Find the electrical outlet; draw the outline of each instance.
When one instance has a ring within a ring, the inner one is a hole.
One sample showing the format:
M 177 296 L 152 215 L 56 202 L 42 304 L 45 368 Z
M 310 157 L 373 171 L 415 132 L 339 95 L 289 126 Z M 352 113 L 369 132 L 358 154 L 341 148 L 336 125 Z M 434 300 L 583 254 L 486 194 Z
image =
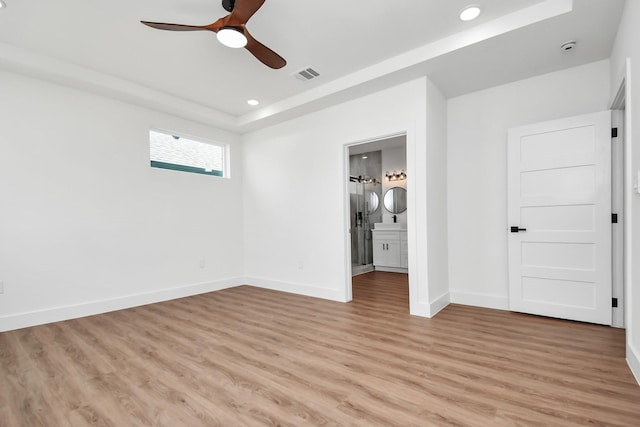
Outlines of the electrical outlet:
M 200 269 L 204 269 L 206 266 L 206 264 L 205 259 L 200 259 L 199 264 Z
M 304 270 L 304 261 L 300 260 L 299 262 L 298 260 L 298 269 L 302 270 L 303 268 Z
M 0 281 L 0 294 L 3 294 L 4 292 L 4 285 L 3 281 Z

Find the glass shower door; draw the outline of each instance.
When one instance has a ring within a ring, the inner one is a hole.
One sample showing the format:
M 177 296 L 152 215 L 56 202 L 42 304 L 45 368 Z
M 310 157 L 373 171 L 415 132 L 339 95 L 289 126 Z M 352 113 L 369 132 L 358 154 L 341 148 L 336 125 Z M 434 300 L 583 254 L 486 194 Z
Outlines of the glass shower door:
M 364 184 L 359 182 L 352 182 L 351 185 L 350 204 L 351 220 L 351 243 L 352 265 L 365 265 L 365 235 L 364 231 L 365 211 L 364 207 L 365 203 L 364 198 Z
M 351 182 L 350 202 L 351 222 L 351 242 L 352 266 L 365 266 L 373 263 L 373 250 L 371 228 L 371 213 L 377 210 L 379 199 L 375 189 L 375 183 Z

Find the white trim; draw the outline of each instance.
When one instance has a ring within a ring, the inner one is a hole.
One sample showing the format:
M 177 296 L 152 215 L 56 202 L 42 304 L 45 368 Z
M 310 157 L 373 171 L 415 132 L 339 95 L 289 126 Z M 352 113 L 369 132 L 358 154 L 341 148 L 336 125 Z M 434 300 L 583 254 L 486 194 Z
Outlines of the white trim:
M 431 304 L 426 303 L 421 301 L 415 301 L 411 307 L 410 315 L 422 317 L 431 318 L 432 317 L 431 312 Z
M 179 131 L 171 130 L 167 128 L 157 127 L 152 126 L 149 129 L 148 137 L 150 152 L 152 143 L 151 132 L 162 135 L 186 140 L 193 143 L 208 145 L 222 149 L 222 163 L 221 168 L 222 176 L 212 175 L 215 178 L 230 179 L 229 166 L 230 168 L 230 144 L 217 141 L 209 138 L 197 136 L 189 133 Z M 163 162 L 179 166 L 186 166 L 195 167 L 192 165 L 187 165 L 168 162 Z M 151 152 L 150 155 L 150 162 L 154 161 L 151 157 Z
M 381 266 L 375 266 L 375 271 L 379 271 L 397 273 L 401 273 L 408 274 L 408 268 L 395 267 Z
M 626 127 L 624 119 L 625 96 L 624 98 L 625 80 L 623 80 L 619 92 L 622 96 L 618 95 L 612 107 L 612 128 L 618 128 L 618 134 L 616 138 L 612 138 L 611 155 L 612 162 L 611 177 L 612 187 L 611 191 L 612 205 L 612 212 L 618 214 L 618 224 L 612 224 L 612 297 L 618 299 L 618 308 L 612 308 L 612 327 L 625 328 L 624 315 L 626 302 L 624 288 L 624 259 L 625 255 L 624 244 L 624 232 L 626 225 L 626 216 L 624 210 L 625 199 L 624 188 L 625 131 Z
M 352 269 L 351 234 L 350 217 L 351 213 L 350 202 L 350 147 L 358 144 L 343 144 L 343 174 L 344 178 L 343 197 L 343 213 L 345 230 L 344 241 L 344 249 L 345 257 L 344 261 L 345 265 L 345 278 L 343 295 L 343 299 L 345 302 L 349 302 L 353 300 L 352 291 L 352 281 L 353 273 Z
M 619 212 L 619 222 L 618 227 L 612 235 L 617 239 L 611 242 L 615 244 L 612 248 L 612 272 L 618 272 L 612 276 L 613 296 L 618 298 L 618 309 L 613 309 L 612 326 L 621 328 L 630 327 L 627 318 L 630 301 L 630 290 L 628 285 L 631 276 L 630 239 L 625 243 L 624 236 L 630 234 L 631 217 L 629 207 L 630 194 L 628 188 L 631 182 L 630 157 L 630 113 L 627 109 L 627 98 L 630 103 L 630 93 L 627 84 L 630 74 L 630 61 L 627 57 L 621 74 L 617 79 L 617 90 L 610 102 L 610 107 L 613 112 L 612 117 L 612 125 L 619 128 L 617 143 L 612 145 L 612 156 L 614 152 L 618 157 L 616 166 L 622 171 L 618 177 L 621 181 L 617 183 L 620 188 L 612 188 L 612 197 L 617 197 L 617 206 L 612 206 Z M 627 333 L 627 340 L 629 343 L 631 333 Z M 612 184 L 614 177 L 612 169 Z
M 83 303 L 14 314 L 0 317 L 0 332 L 24 328 L 44 324 L 94 315 L 155 303 L 226 289 L 242 285 L 244 280 L 239 277 L 164 289 L 151 292 L 134 294 Z
M 350 193 L 349 188 L 350 166 L 350 148 L 361 145 L 403 136 L 405 139 L 407 170 L 416 172 L 417 166 L 411 163 L 414 156 L 409 155 L 415 151 L 415 125 L 402 130 L 379 136 L 361 140 L 348 142 L 343 144 L 343 165 L 344 187 L 343 208 L 345 260 L 345 284 L 341 299 L 336 300 L 348 302 L 352 300 L 352 277 L 351 254 L 350 214 Z M 376 270 L 404 273 L 408 273 L 410 309 L 410 314 L 425 317 L 430 317 L 429 305 L 417 308 L 415 303 L 418 299 L 418 291 L 417 274 L 410 274 L 415 270 L 411 268 L 413 259 L 417 259 L 419 250 L 413 250 L 418 246 L 413 242 L 416 238 L 415 231 L 418 227 L 415 215 L 411 215 L 415 205 L 416 192 L 415 185 L 407 183 L 407 196 L 408 202 L 407 213 L 408 245 L 409 269 L 400 268 L 396 269 L 375 267 Z M 414 178 L 408 176 L 408 181 Z
M 628 342 L 626 352 L 626 360 L 631 371 L 635 378 L 637 383 L 640 385 L 640 352 L 636 351 L 632 345 Z
M 360 266 L 356 266 L 356 269 L 352 264 L 351 267 L 352 277 L 368 273 L 375 271 L 373 264 L 366 264 L 368 265 Z
M 501 310 L 510 310 L 509 305 L 509 298 L 506 296 L 484 294 L 465 292 L 451 291 L 450 294 L 450 302 L 454 304 L 459 304 Z
M 0 69 L 6 71 L 73 88 L 139 106 L 159 111 L 192 121 L 234 132 L 238 132 L 237 118 L 230 114 L 141 85 L 136 83 L 87 68 L 50 56 L 0 42 Z
M 624 179 L 625 185 L 623 198 L 624 202 L 624 233 L 626 237 L 633 236 L 632 202 L 634 198 L 633 185 L 634 179 L 632 165 L 632 147 L 633 143 L 632 128 L 632 103 L 631 58 L 627 57 L 625 62 L 624 75 L 620 80 L 620 85 L 617 94 L 613 101 L 615 107 L 621 107 L 620 103 L 623 99 L 625 105 L 624 128 L 624 164 L 625 174 Z M 632 252 L 632 238 L 625 238 L 623 251 L 624 265 L 623 277 L 624 289 L 624 323 L 626 327 L 626 359 L 636 379 L 640 385 L 640 353 L 635 349 L 636 344 L 633 340 L 634 332 L 634 321 L 637 325 L 636 319 L 640 314 L 633 311 L 639 307 L 632 307 L 634 289 L 632 285 L 634 281 L 633 272 L 633 261 L 634 256 Z M 624 97 L 620 92 L 624 85 Z
M 626 83 L 628 75 L 628 64 L 625 60 L 625 66 L 622 71 L 621 75 L 618 76 L 617 81 L 617 91 L 612 97 L 609 103 L 611 110 L 621 109 L 625 105 L 627 96 L 626 87 Z
M 403 131 L 393 132 L 388 134 L 376 137 L 372 137 L 367 139 L 349 142 L 344 144 L 346 150 L 347 158 L 346 156 L 347 174 L 349 171 L 349 158 L 350 148 L 358 146 L 363 145 L 380 142 L 384 143 L 385 140 L 408 136 L 407 135 L 407 131 L 405 130 Z M 349 178 L 349 176 L 346 177 Z
M 316 86 L 308 90 L 238 117 L 237 120 L 238 126 L 248 131 L 272 125 L 279 122 L 357 97 L 397 84 L 398 73 L 409 73 L 410 77 L 424 77 L 424 65 L 433 60 L 458 50 L 508 33 L 573 11 L 573 0 L 546 0 L 486 22 L 472 26 L 468 29 L 429 43 L 341 77 Z
M 254 277 L 246 277 L 244 283 L 250 286 L 295 294 L 340 302 L 349 302 L 345 300 L 344 288 L 334 289 L 329 289 L 312 285 L 299 283 L 285 282 L 276 280 Z
M 430 312 L 430 316 L 428 317 L 433 317 L 450 304 L 450 293 L 448 292 L 437 298 L 431 303 L 429 308 Z
M 428 250 L 428 241 L 427 220 L 428 214 L 427 203 L 428 185 L 427 174 L 427 106 L 426 101 L 415 109 L 419 117 L 423 117 L 425 122 L 415 122 L 407 133 L 407 141 L 406 150 L 408 175 L 407 180 L 407 231 L 409 296 L 410 314 L 418 316 L 431 317 L 429 297 Z M 424 91 L 428 90 L 428 82 L 425 77 Z

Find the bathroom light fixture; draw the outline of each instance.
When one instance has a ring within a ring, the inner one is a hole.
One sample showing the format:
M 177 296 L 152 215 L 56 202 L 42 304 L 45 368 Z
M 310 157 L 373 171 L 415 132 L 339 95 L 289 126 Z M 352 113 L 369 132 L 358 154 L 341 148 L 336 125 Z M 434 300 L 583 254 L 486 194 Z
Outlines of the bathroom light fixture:
M 3 0 L 0 0 L 0 8 L 2 8 L 6 7 L 6 5 Z
M 394 169 L 394 173 L 390 173 L 387 171 L 385 176 L 387 181 L 396 181 L 405 180 L 407 177 L 406 173 L 403 168 L 403 170 L 399 173 L 397 173 Z
M 481 10 L 479 6 L 477 5 L 470 5 L 466 7 L 460 12 L 459 18 L 463 21 L 470 21 L 476 18 L 480 15 Z
M 368 176 L 361 176 L 355 177 L 351 176 L 350 179 L 353 182 L 355 182 L 367 184 L 372 184 L 376 185 L 380 183 L 376 178 L 372 178 Z
M 259 101 L 254 99 L 251 99 L 247 101 L 247 104 L 251 106 L 255 106 L 259 105 Z
M 238 29 L 234 27 L 222 27 L 217 33 L 217 39 L 224 45 L 231 48 L 242 48 L 246 46 L 248 41 L 245 35 Z

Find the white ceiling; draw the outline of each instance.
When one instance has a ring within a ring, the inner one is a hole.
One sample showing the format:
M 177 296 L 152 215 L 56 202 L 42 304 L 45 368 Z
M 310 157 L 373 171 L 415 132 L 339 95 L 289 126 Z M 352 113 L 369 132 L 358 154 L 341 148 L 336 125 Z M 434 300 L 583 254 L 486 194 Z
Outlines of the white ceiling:
M 29 74 L 162 109 L 231 130 L 249 130 L 427 73 L 448 98 L 510 81 L 608 58 L 625 0 L 380 0 L 336 1 L 267 0 L 247 25 L 253 36 L 283 56 L 289 65 L 277 71 L 263 66 L 248 51 L 229 49 L 219 44 L 212 32 L 164 32 L 141 25 L 140 20 L 206 25 L 227 14 L 219 0 L 125 0 L 98 1 L 76 0 L 6 0 L 7 8 L 0 10 L 0 68 Z M 484 13 L 474 22 L 459 21 L 459 11 L 470 2 L 480 4 Z M 300 83 L 291 74 L 309 65 L 322 74 L 320 79 Z M 559 51 L 560 44 L 571 39 L 578 41 L 578 48 L 568 54 Z M 250 107 L 245 102 L 252 97 L 261 101 L 260 107 Z

